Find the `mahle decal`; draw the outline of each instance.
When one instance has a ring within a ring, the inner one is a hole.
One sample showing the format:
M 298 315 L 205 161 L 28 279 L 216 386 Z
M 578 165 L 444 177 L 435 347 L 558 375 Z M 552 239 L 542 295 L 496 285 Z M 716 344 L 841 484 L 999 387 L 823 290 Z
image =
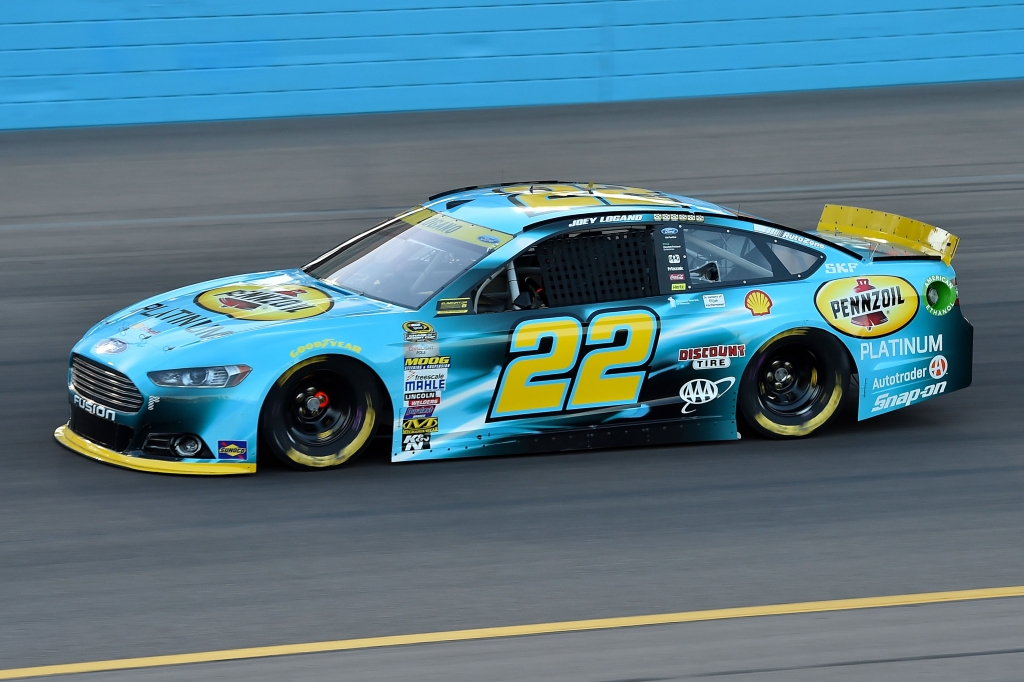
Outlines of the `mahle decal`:
M 829 325 L 847 335 L 860 338 L 874 338 L 894 333 L 907 326 L 914 318 L 918 309 L 918 294 L 910 283 L 900 277 L 875 275 L 845 278 L 825 283 L 817 291 L 815 297 L 816 308 Z
M 333 307 L 333 301 L 328 294 L 316 288 L 303 285 L 279 285 L 235 284 L 206 291 L 195 297 L 195 303 L 206 310 L 227 315 L 235 319 L 258 321 L 278 321 L 310 318 L 325 313 Z

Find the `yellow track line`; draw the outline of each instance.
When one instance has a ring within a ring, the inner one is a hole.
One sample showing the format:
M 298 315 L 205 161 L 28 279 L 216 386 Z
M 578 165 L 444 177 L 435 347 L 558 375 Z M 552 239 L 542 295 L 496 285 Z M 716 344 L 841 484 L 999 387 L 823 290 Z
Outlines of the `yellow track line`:
M 0 680 L 110 671 L 189 664 L 409 645 L 610 629 L 704 621 L 916 605 L 1015 597 L 1024 597 L 1024 586 L 1004 587 L 794 603 L 671 613 L 459 630 L 234 649 L 30 667 L 0 670 Z

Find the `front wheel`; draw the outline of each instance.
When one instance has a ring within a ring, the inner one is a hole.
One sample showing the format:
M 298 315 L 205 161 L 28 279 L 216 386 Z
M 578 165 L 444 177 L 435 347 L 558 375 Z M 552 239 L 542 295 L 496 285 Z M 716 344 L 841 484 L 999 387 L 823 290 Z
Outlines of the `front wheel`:
M 329 356 L 310 359 L 292 368 L 275 383 L 264 405 L 260 427 L 265 441 L 276 457 L 289 467 L 299 469 L 321 469 L 340 465 L 363 453 L 370 446 L 377 424 L 377 411 L 381 401 L 375 378 L 369 370 L 357 362 Z
M 751 360 L 743 377 L 739 395 L 740 413 L 755 431 L 769 438 L 790 438 L 807 436 L 831 422 L 838 414 L 850 382 L 850 362 L 845 347 L 832 335 L 816 329 L 796 329 L 779 334 L 762 346 Z

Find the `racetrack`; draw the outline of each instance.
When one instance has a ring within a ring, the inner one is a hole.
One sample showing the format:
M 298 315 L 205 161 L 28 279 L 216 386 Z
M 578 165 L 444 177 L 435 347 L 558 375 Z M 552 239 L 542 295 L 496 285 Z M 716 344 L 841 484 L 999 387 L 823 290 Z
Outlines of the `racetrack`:
M 1024 431 L 1019 396 L 1024 374 L 1021 269 L 1024 240 L 1024 82 L 548 108 L 1 134 L 0 139 L 0 368 L 0 668 L 480 627 L 1024 584 Z M 65 376 L 69 347 L 99 318 L 146 296 L 194 281 L 248 271 L 300 265 L 376 220 L 452 186 L 534 178 L 605 181 L 689 193 L 801 228 L 812 228 L 825 201 L 898 212 L 948 229 L 963 239 L 955 260 L 963 310 L 976 328 L 973 387 L 860 424 L 847 421 L 812 439 L 784 444 L 752 439 L 731 443 L 389 466 L 374 456 L 341 470 L 304 475 L 265 465 L 252 477 L 204 479 L 149 475 L 104 466 L 60 448 L 51 433 L 67 416 Z M 300 656 L 94 675 L 87 679 L 531 679 L 612 681 L 713 675 L 730 679 L 1018 679 L 1024 666 L 1024 599 L 737 620 Z

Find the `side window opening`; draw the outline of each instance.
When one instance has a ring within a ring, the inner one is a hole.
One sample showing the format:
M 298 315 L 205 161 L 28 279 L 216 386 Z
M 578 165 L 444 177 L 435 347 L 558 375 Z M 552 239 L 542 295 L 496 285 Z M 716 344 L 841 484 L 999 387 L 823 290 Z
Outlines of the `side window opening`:
M 501 312 L 516 309 L 533 309 L 633 299 L 659 295 L 659 290 L 655 266 L 653 243 L 650 226 L 639 226 L 555 235 L 527 250 L 513 260 L 511 269 L 505 266 L 496 271 L 471 293 L 476 313 Z
M 785 280 L 803 277 L 822 260 L 821 254 L 754 234 L 736 230 L 709 227 L 693 228 L 683 228 L 686 251 L 688 272 L 692 286 L 702 288 L 709 286 L 754 283 Z

